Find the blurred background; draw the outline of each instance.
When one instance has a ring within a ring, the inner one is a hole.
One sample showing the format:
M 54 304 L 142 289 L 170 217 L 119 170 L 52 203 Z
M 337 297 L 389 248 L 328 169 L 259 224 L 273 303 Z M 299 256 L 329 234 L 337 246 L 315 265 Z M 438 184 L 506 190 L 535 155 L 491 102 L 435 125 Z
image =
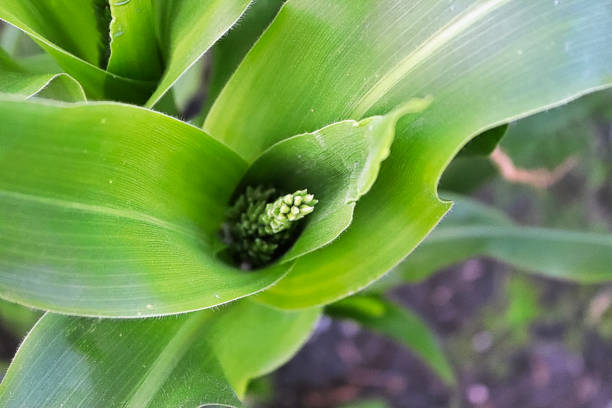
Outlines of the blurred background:
M 488 258 L 478 257 L 442 269 L 424 279 L 408 283 L 389 276 L 378 291 L 422 318 L 438 336 L 440 345 L 457 377 L 457 386 L 448 386 L 415 354 L 397 342 L 367 330 L 351 321 L 326 316 L 320 320 L 310 340 L 296 356 L 275 373 L 253 381 L 250 387 L 247 405 L 253 407 L 368 408 L 395 407 L 426 408 L 448 407 L 525 408 L 612 408 L 612 285 L 580 285 L 535 276 L 517 268 Z M 518 224 L 604 233 L 610 233 L 612 226 L 612 92 L 604 91 L 584 97 L 566 105 L 511 124 L 501 143 L 491 156 L 460 156 L 449 166 L 440 184 L 441 197 L 462 194 L 500 210 Z M 214 54 L 204 56 L 173 88 L 177 117 L 199 123 L 215 93 Z M 0 358 L 5 371 L 21 340 L 41 314 L 0 300 Z M 0 46 L 15 58 L 31 58 L 42 51 L 29 39 L 15 30 L 0 25 Z

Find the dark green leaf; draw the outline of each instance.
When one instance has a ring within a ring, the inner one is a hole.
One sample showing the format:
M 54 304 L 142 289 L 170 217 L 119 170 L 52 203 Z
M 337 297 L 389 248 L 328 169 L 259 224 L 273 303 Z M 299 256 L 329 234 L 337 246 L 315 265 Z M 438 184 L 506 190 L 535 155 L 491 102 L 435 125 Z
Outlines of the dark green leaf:
M 503 124 L 505 125 L 497 126 L 482 133 L 471 140 L 463 147 L 459 153 L 459 156 L 487 156 L 491 154 L 500 142 L 508 130 L 508 124 Z
M 510 221 L 487 207 L 464 198 L 452 197 L 456 203 L 451 212 L 421 245 L 392 272 L 399 274 L 409 281 L 417 281 L 425 278 L 442 268 L 476 256 L 485 256 L 497 259 L 524 270 L 549 277 L 585 283 L 597 283 L 612 280 L 612 236 L 605 234 L 587 233 L 513 225 Z
M 427 325 L 415 314 L 404 308 L 375 295 L 355 295 L 327 306 L 325 311 L 333 317 L 351 319 L 367 328 L 381 333 L 397 341 L 415 353 L 427 363 L 445 383 L 452 386 L 456 385 L 456 379 L 453 371 L 435 335 Z

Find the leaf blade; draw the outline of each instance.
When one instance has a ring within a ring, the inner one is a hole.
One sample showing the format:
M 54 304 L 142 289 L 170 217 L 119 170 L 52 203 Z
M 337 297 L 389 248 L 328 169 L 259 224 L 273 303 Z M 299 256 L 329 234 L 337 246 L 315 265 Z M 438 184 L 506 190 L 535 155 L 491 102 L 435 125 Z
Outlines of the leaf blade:
M 101 68 L 106 58 L 102 50 L 108 34 L 108 27 L 98 28 L 98 24 L 105 20 L 100 16 L 102 4 L 99 0 L 89 0 L 81 7 L 75 7 L 75 3 L 63 0 L 59 3 L 38 2 L 29 0 L 24 2 L 12 0 L 0 4 L 0 19 L 25 32 L 58 62 L 66 72 L 75 78 L 81 83 L 89 98 L 119 100 L 137 103 L 143 102 L 154 84 L 144 81 L 138 81 L 111 74 Z
M 414 95 L 432 95 L 434 102 L 413 124 L 399 124 L 391 156 L 384 162 L 376 184 L 358 203 L 352 224 L 338 239 L 310 256 L 301 257 L 290 275 L 261 295 L 261 299 L 282 307 L 298 308 L 324 304 L 346 296 L 368 285 L 394 266 L 418 245 L 448 209 L 449 205 L 438 200 L 436 192 L 437 181 L 447 164 L 470 139 L 486 130 L 541 110 L 564 103 L 585 93 L 610 86 L 612 79 L 611 57 L 612 29 L 607 22 L 612 16 L 608 1 L 602 0 L 585 7 L 583 0 L 571 0 L 558 3 L 513 1 L 462 2 L 451 7 L 444 1 L 411 4 L 392 0 L 355 3 L 289 0 L 229 81 L 207 117 L 203 127 L 228 144 L 249 161 L 269 145 L 292 134 L 308 131 L 367 110 L 367 115 L 387 112 Z M 433 23 L 424 27 L 413 23 L 437 16 Z M 378 91 L 388 89 L 387 84 L 395 84 L 385 95 Z M 245 134 L 249 134 L 249 144 L 241 143 Z M 274 73 L 266 74 L 268 66 L 275 66 Z M 389 79 L 378 85 L 381 76 Z
M 195 0 L 171 0 L 157 3 L 154 10 L 157 16 L 157 22 L 156 26 L 166 68 L 155 90 L 144 105 L 150 107 L 154 106 L 186 70 L 193 64 L 226 32 L 234 25 L 250 4 L 251 0 L 214 0 L 210 2 L 203 2 Z
M 110 55 L 107 68 L 109 72 L 128 78 L 143 80 L 157 80 L 162 74 L 162 61 L 159 53 L 157 37 L 155 32 L 153 3 L 149 0 L 132 0 L 130 1 L 109 1 L 110 11 L 112 18 L 110 25 Z
M 84 91 L 79 83 L 67 74 L 61 73 L 49 72 L 42 73 L 29 71 L 18 62 L 11 58 L 4 50 L 0 48 L 0 93 L 5 93 L 19 95 L 28 98 L 33 96 L 50 97 L 55 99 L 74 102 L 86 100 Z
M 416 354 L 449 386 L 456 386 L 457 382 L 454 372 L 444 353 L 436 336 L 421 318 L 412 312 L 398 305 L 379 296 L 371 295 L 356 295 L 327 306 L 325 310 L 333 317 L 353 320 L 366 328 L 382 334 L 400 343 Z
M 213 404 L 241 407 L 233 389 L 243 389 L 248 379 L 276 367 L 292 355 L 310 334 L 320 311 L 316 310 L 295 313 L 279 311 L 249 302 L 240 302 L 218 311 L 204 311 L 157 319 L 135 319 L 127 320 L 93 319 L 46 314 L 28 336 L 20 348 L 0 387 L 0 399 L 4 406 L 69 406 L 83 404 L 93 407 L 123 406 L 134 407 L 198 406 Z M 253 341 L 240 343 L 237 354 L 228 353 L 229 347 L 235 344 L 236 335 L 240 339 L 249 338 Z M 235 368 L 240 366 L 242 360 L 246 365 L 244 371 L 237 372 Z M 267 333 L 281 334 L 270 338 Z
M 231 194 L 245 170 L 245 163 L 228 149 L 198 129 L 164 115 L 133 106 L 109 103 L 65 104 L 9 100 L 0 102 L 1 129 L 0 172 L 0 296 L 33 307 L 79 315 L 127 317 L 171 314 L 210 307 L 252 294 L 273 283 L 289 270 L 292 265 L 272 266 L 257 273 L 246 274 L 215 255 L 221 243 L 217 235 Z
M 249 168 L 241 183 L 241 191 L 248 186 L 266 185 L 273 186 L 284 193 L 306 188 L 319 199 L 316 210 L 308 218 L 308 222 L 295 243 L 280 259 L 281 263 L 291 261 L 324 246 L 338 237 L 351 224 L 355 203 L 372 187 L 380 168 L 381 164 L 388 156 L 395 134 L 395 126 L 399 118 L 409 115 L 414 117 L 428 106 L 430 101 L 426 99 L 414 99 L 387 115 L 370 117 L 358 122 L 354 121 L 344 121 L 329 125 L 314 132 L 294 136 L 277 143 L 264 152 Z
M 485 256 L 499 260 L 522 270 L 552 278 L 584 283 L 600 283 L 609 281 L 612 275 L 608 267 L 612 261 L 612 238 L 607 234 L 589 233 L 522 226 L 516 226 L 507 219 L 484 215 L 490 208 L 466 198 L 454 197 L 455 209 L 410 257 L 406 258 L 394 271 L 408 281 L 418 281 L 426 278 L 440 269 L 476 256 Z

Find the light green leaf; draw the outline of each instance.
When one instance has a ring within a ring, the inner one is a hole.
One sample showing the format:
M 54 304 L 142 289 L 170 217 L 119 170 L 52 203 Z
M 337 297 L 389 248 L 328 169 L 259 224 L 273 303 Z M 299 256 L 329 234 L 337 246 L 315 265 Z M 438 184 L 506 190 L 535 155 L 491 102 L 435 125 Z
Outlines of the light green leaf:
M 47 40 L 75 56 L 92 65 L 101 66 L 106 63 L 105 49 L 108 41 L 108 26 L 104 27 L 106 0 L 82 0 L 76 7 L 74 2 L 70 0 L 39 1 L 35 0 L 4 0 L 0 6 L 0 17 L 13 25 L 18 21 L 25 27 L 38 33 Z
M 284 192 L 288 192 L 306 188 L 320 201 L 315 210 L 308 218 L 308 223 L 299 238 L 282 258 L 280 262 L 286 262 L 313 251 L 334 240 L 350 225 L 355 205 L 361 196 L 367 193 L 376 179 L 382 161 L 388 156 L 395 133 L 395 125 L 399 118 L 409 113 L 414 114 L 422 112 L 431 102 L 426 99 L 414 99 L 388 115 L 368 118 L 361 121 L 345 121 L 330 125 L 314 132 L 295 136 L 284 140 L 274 145 L 263 153 L 252 165 L 243 179 L 241 192 L 248 186 L 273 186 Z
M 0 387 L 0 400 L 5 407 L 46 406 L 73 406 L 106 407 L 121 406 L 137 408 L 179 406 L 183 404 L 192 407 L 208 404 L 239 406 L 239 402 L 224 376 L 222 368 L 207 341 L 204 328 L 211 315 L 205 311 L 162 319 L 118 320 L 78 318 L 49 314 L 42 318 L 20 348 Z
M 164 115 L 134 106 L 110 103 L 70 104 L 15 101 L 0 101 L 0 297 L 40 309 L 90 316 L 147 316 L 190 311 L 218 305 L 262 290 L 285 274 L 291 265 L 272 267 L 251 274 L 241 271 L 214 256 L 220 245 L 218 234 L 230 196 L 246 169 L 245 163 L 230 150 L 198 129 Z
M 451 212 L 421 245 L 392 272 L 399 274 L 406 280 L 413 281 L 422 280 L 444 267 L 478 256 L 485 256 L 500 260 L 520 269 L 548 277 L 584 283 L 598 283 L 612 280 L 612 236 L 608 234 L 587 233 L 513 225 L 509 220 L 501 217 L 487 207 L 464 198 L 453 197 L 456 204 Z
M 154 9 L 156 16 L 156 25 L 160 48 L 165 64 L 165 71 L 155 90 L 146 103 L 147 108 L 153 106 L 190 66 L 196 62 L 238 19 L 250 3 L 250 0 L 212 0 L 208 1 L 194 0 L 165 0 L 154 3 Z
M 110 25 L 110 55 L 107 68 L 109 72 L 128 78 L 144 80 L 156 80 L 160 78 L 162 73 L 162 63 L 154 23 L 154 11 L 153 0 L 108 0 L 112 17 Z
M 320 308 L 310 309 L 297 312 L 280 311 L 254 302 L 242 301 L 236 304 L 232 304 L 226 312 L 219 315 L 210 325 L 210 335 L 209 340 L 215 354 L 223 366 L 226 377 L 239 397 L 244 397 L 249 379 L 270 373 L 290 359 L 302 346 L 308 338 L 320 314 Z
M 296 308 L 329 303 L 363 288 L 400 262 L 430 232 L 450 206 L 437 200 L 436 184 L 445 166 L 470 139 L 483 131 L 553 106 L 612 83 L 612 11 L 609 0 L 577 0 L 551 1 L 505 0 L 408 2 L 397 0 L 336 1 L 314 0 L 289 0 L 246 57 L 213 106 L 203 127 L 251 161 L 274 142 L 344 119 L 388 112 L 415 95 L 433 95 L 433 104 L 416 121 L 399 124 L 391 155 L 383 164 L 376 184 L 357 204 L 352 225 L 333 243 L 300 258 L 289 276 L 265 292 L 262 299 L 281 307 Z
M 153 107 L 184 72 L 234 24 L 245 10 L 251 0 L 167 0 L 154 2 L 143 0 L 115 0 L 108 2 L 101 0 L 87 0 L 86 5 L 62 0 L 42 4 L 33 0 L 9 0 L 0 4 L 0 18 L 24 31 L 56 59 L 65 71 L 78 79 L 91 99 L 110 99 L 140 104 L 146 102 L 146 107 Z M 104 70 L 109 54 L 108 71 Z M 81 30 L 81 25 L 87 25 L 87 30 Z
M 39 73 L 30 71 L 9 56 L 4 50 L 0 48 L 0 93 L 5 93 L 23 96 L 25 99 L 35 95 L 42 97 L 67 101 L 85 101 L 85 95 L 83 90 L 79 83 L 67 74 L 59 73 Z
M 243 389 L 247 379 L 278 367 L 306 340 L 318 315 L 318 310 L 299 312 L 283 312 L 248 302 L 241 302 L 218 311 L 204 311 L 156 319 L 119 320 L 80 318 L 47 314 L 38 323 L 21 346 L 0 388 L 0 403 L 5 407 L 65 406 L 110 407 L 118 406 L 135 408 L 156 407 L 197 407 L 203 405 L 241 406 L 232 388 Z M 237 371 L 242 359 L 245 370 Z M 229 353 L 229 348 L 235 349 L 235 354 Z
M 258 0 L 253 2 L 235 26 L 222 38 L 217 42 L 211 50 L 211 59 L 210 76 L 204 104 L 200 113 L 193 123 L 201 126 L 210 108 L 225 84 L 254 43 L 273 19 L 285 0 Z
M 51 55 L 66 72 L 78 80 L 90 99 L 107 99 L 138 103 L 144 102 L 153 89 L 153 83 L 125 78 L 108 72 L 99 67 L 106 63 L 105 51 L 108 34 L 108 25 L 102 28 L 98 25 L 107 23 L 104 16 L 106 2 L 99 0 L 88 0 L 78 4 L 70 0 L 45 1 L 27 0 L 8 0 L 0 2 L 0 19 L 22 30 L 38 43 L 43 49 Z
M 453 371 L 435 335 L 427 325 L 414 313 L 379 296 L 373 295 L 356 295 L 344 299 L 338 302 L 328 305 L 325 310 L 331 317 L 350 319 L 368 328 L 387 336 L 405 346 L 416 354 L 448 385 L 452 386 L 456 385 L 456 379 Z

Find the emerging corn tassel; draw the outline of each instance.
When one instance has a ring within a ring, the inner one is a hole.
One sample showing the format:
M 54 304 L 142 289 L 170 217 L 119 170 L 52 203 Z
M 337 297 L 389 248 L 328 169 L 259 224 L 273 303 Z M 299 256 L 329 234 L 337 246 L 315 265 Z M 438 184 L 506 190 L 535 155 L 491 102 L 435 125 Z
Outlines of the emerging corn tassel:
M 242 262 L 243 267 L 248 268 L 260 266 L 270 262 L 279 254 L 280 249 L 289 244 L 294 236 L 296 226 L 298 221 L 314 211 L 314 208 L 318 201 L 304 189 L 291 194 L 282 195 L 275 200 L 271 201 L 277 191 L 272 188 L 268 189 L 247 187 L 246 191 L 238 198 L 228 212 L 226 227 L 227 232 L 225 241 L 229 246 L 233 256 Z

